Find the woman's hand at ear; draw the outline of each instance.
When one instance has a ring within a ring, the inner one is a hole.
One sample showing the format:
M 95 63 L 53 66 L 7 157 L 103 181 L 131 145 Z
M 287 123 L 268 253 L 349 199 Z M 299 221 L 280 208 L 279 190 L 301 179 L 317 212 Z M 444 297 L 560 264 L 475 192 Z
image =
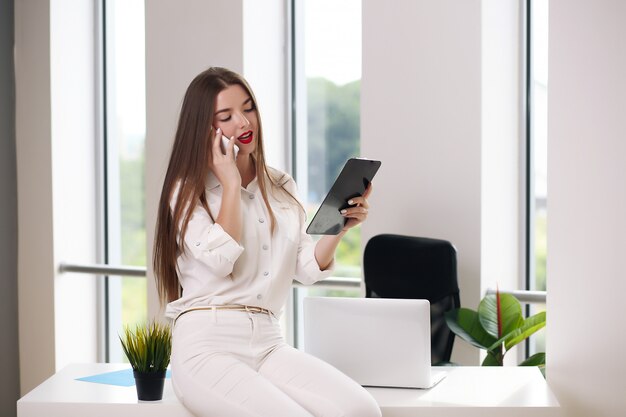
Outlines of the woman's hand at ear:
M 226 154 L 223 154 L 221 142 L 223 133 L 220 128 L 218 128 L 213 130 L 214 134 L 212 141 L 212 154 L 210 162 L 209 160 L 210 167 L 224 189 L 240 189 L 242 180 L 240 173 L 236 165 L 234 154 L 235 138 L 231 137 L 226 147 Z
M 239 171 L 236 165 L 234 155 L 234 137 L 231 138 L 226 147 L 226 155 L 222 151 L 221 144 L 222 132 L 219 128 L 215 130 L 212 146 L 212 156 L 209 162 L 211 169 L 223 188 L 221 203 L 218 215 L 215 221 L 218 224 L 234 239 L 239 243 L 241 240 L 242 232 L 241 209 L 241 187 L 242 179 Z
M 347 220 L 342 231 L 346 231 L 365 221 L 367 218 L 369 206 L 368 200 L 367 200 L 371 193 L 372 189 L 372 184 L 370 183 L 362 196 L 353 198 L 347 202 L 351 207 L 348 208 L 341 211 L 341 213 Z

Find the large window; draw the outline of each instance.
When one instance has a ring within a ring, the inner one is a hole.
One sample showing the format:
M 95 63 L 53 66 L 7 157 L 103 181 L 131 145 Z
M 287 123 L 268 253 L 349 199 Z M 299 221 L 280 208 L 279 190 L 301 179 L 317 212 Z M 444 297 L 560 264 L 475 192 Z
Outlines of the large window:
M 104 35 L 104 94 L 105 124 L 104 135 L 105 161 L 104 166 L 106 210 L 105 219 L 105 261 L 112 265 L 145 266 L 146 262 L 144 189 L 145 95 L 144 0 L 103 0 Z M 105 301 L 108 342 L 108 361 L 119 362 L 124 359 L 117 336 L 123 325 L 131 325 L 147 320 L 147 291 L 145 278 L 108 276 L 105 285 Z
M 347 159 L 360 155 L 361 8 L 361 0 L 292 0 L 293 54 L 293 100 L 295 104 L 293 122 L 293 172 L 310 219 Z M 105 186 L 106 209 L 105 232 L 105 262 L 114 265 L 145 266 L 146 258 L 144 202 L 145 79 L 144 0 L 102 0 L 104 32 Z M 529 110 L 528 141 L 529 159 L 528 216 L 528 289 L 545 290 L 547 195 L 546 177 L 547 93 L 547 0 L 527 0 L 529 37 Z M 111 361 L 123 360 L 117 336 L 123 325 L 144 321 L 147 317 L 146 294 L 146 278 L 108 277 L 105 291 L 108 347 L 107 359 Z M 354 228 L 343 240 L 337 252 L 335 277 L 361 278 L 362 257 L 360 228 Z M 360 289 L 330 289 L 322 287 L 294 289 L 296 320 L 294 324 L 296 345 L 301 345 L 301 299 L 305 296 L 360 296 Z M 544 335 L 533 336 L 531 350 L 543 350 Z
M 361 67 L 361 0 L 347 0 L 339 2 L 331 0 L 296 0 L 294 4 L 294 61 L 295 75 L 294 90 L 296 106 L 294 143 L 295 155 L 295 176 L 310 220 L 347 159 L 360 156 L 360 89 Z M 360 226 L 348 232 L 337 250 L 335 276 L 361 278 L 361 241 Z M 360 296 L 359 289 L 346 290 L 342 289 L 308 288 L 297 290 L 296 306 L 302 306 L 300 299 L 306 296 Z M 295 344 L 301 344 L 301 339 L 297 336 Z M 298 336 L 303 333 L 296 331 Z

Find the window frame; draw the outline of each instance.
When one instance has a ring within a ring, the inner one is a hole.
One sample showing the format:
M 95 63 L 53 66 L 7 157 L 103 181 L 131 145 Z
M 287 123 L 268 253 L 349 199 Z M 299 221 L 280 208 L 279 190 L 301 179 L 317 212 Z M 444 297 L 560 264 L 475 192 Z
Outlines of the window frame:
M 308 148 L 308 136 L 305 128 L 305 133 L 299 131 L 297 127 L 306 126 L 307 113 L 299 110 L 307 108 L 307 81 L 305 71 L 305 60 L 300 51 L 304 51 L 305 35 L 305 30 L 298 30 L 298 26 L 304 27 L 305 0 L 287 0 L 287 46 L 288 79 L 289 85 L 287 89 L 291 105 L 289 107 L 288 129 L 290 136 L 288 137 L 291 159 L 288 163 L 291 169 L 293 177 L 299 185 L 300 195 L 307 195 L 308 164 L 306 152 L 298 152 L 302 148 Z M 295 347 L 302 348 L 303 344 L 303 335 L 300 330 L 303 320 L 301 315 L 302 307 L 302 300 L 305 295 L 304 291 L 325 286 L 319 283 L 313 287 L 307 287 L 294 284 L 285 309 L 285 324 L 290 343 Z M 327 287 L 350 291 L 358 290 L 362 296 L 364 289 L 362 282 L 357 286 L 348 284 L 341 286 L 338 282 Z M 344 280 L 353 284 L 363 278 L 353 278 L 334 275 L 329 279 L 340 281 Z
M 110 123 L 117 122 L 108 118 L 116 116 L 110 114 L 110 103 L 116 99 L 110 95 L 115 93 L 110 91 L 109 54 L 112 50 L 109 28 L 111 13 L 115 7 L 109 3 L 113 0 L 97 0 L 97 34 L 96 39 L 98 43 L 96 47 L 99 73 L 98 78 L 99 87 L 98 108 L 100 127 L 98 134 L 97 176 L 98 180 L 98 204 L 100 209 L 97 232 L 99 251 L 99 261 L 105 265 L 122 265 L 122 257 L 114 255 L 113 245 L 122 245 L 122 194 L 120 172 L 121 163 L 119 142 L 110 135 Z M 100 337 L 98 358 L 104 362 L 114 362 L 127 361 L 117 337 L 123 323 L 123 279 L 147 279 L 145 274 L 118 275 L 114 272 L 102 275 L 98 289 L 98 304 L 99 326 L 98 333 Z M 131 266 L 120 269 L 136 269 Z M 116 251 L 121 253 L 121 247 Z
M 525 182 L 524 187 L 524 263 L 523 285 L 525 291 L 536 291 L 537 276 L 536 271 L 536 220 L 536 216 L 535 165 L 536 161 L 534 155 L 536 146 L 536 142 L 533 132 L 535 124 L 535 111 L 534 66 L 534 50 L 533 45 L 535 38 L 533 15 L 533 4 L 535 0 L 524 0 L 523 5 L 523 32 L 522 36 L 523 64 L 524 104 L 523 108 L 524 126 L 523 165 Z M 525 359 L 533 354 L 534 346 L 529 337 L 525 342 Z M 533 313 L 534 307 L 530 304 L 526 304 L 524 310 L 525 316 L 530 317 Z

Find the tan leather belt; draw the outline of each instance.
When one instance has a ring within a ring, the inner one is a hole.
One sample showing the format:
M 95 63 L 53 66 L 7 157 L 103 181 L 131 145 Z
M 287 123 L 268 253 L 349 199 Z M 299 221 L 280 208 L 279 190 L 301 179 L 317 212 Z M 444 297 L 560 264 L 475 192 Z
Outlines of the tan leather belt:
M 192 307 L 181 312 L 176 316 L 174 320 L 174 324 L 183 315 L 189 312 L 196 311 L 207 311 L 220 310 L 241 311 L 245 311 L 251 313 L 259 313 L 263 314 L 272 315 L 274 314 L 269 310 L 261 307 L 254 306 L 240 305 L 218 305 L 216 306 L 210 306 Z

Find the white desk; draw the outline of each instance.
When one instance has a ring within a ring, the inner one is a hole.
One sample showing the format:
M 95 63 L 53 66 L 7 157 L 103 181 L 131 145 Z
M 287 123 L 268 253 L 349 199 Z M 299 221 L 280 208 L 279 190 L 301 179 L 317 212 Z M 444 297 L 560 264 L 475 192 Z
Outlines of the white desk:
M 447 377 L 431 390 L 368 388 L 380 405 L 384 417 L 407 417 L 411 416 L 428 417 L 458 416 L 471 417 L 560 416 L 560 407 L 537 368 L 516 367 L 493 368 L 470 367 L 449 367 Z M 18 401 L 17 417 L 111 417 L 193 417 L 178 401 L 171 388 L 170 379 L 166 380 L 163 400 L 159 402 L 137 402 L 135 386 L 123 387 L 74 380 L 81 377 L 128 368 L 125 364 L 73 364 L 60 371 Z

